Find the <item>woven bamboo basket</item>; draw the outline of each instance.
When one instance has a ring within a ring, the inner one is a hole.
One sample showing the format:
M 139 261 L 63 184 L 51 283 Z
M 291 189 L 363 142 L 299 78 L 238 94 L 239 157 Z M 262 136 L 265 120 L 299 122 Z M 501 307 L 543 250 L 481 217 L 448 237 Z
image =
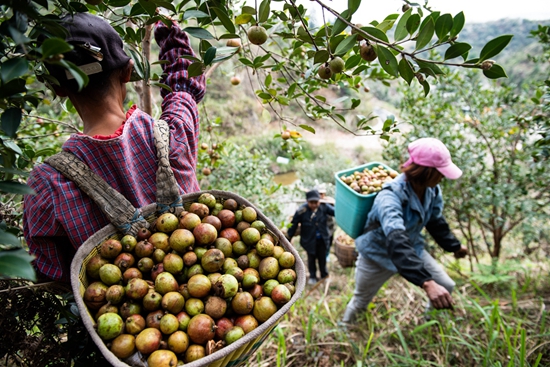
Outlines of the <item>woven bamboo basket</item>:
M 274 224 L 247 200 L 233 193 L 215 190 L 209 190 L 181 196 L 185 208 L 187 209 L 192 202 L 196 201 L 201 194 L 207 192 L 212 194 L 221 202 L 230 198 L 236 200 L 241 207 L 246 206 L 252 207 L 257 211 L 258 219 L 264 222 L 268 231 L 272 234 L 280 246 L 294 255 L 296 259 L 295 266 L 297 277 L 295 286 L 296 290 L 290 301 L 281 307 L 274 315 L 251 332 L 232 344 L 221 349 L 196 361 L 184 365 L 188 367 L 221 367 L 225 366 L 234 367 L 243 365 L 249 358 L 261 345 L 291 306 L 300 298 L 305 286 L 306 274 L 304 264 L 298 253 Z M 85 268 L 90 259 L 97 254 L 101 243 L 109 238 L 121 239 L 122 235 L 113 225 L 108 225 L 89 238 L 78 250 L 71 264 L 71 284 L 84 325 L 105 358 L 115 367 L 127 367 L 131 365 L 119 359 L 108 349 L 95 330 L 95 322 L 83 300 L 83 295 L 88 284 L 87 274 Z M 151 204 L 141 209 L 144 218 L 151 224 L 156 218 L 156 204 Z M 147 366 L 144 357 L 143 362 L 131 366 Z
M 355 247 L 345 244 L 340 241 L 340 236 L 337 236 L 334 241 L 335 247 L 335 254 L 338 260 L 339 264 L 343 267 L 351 267 L 355 265 L 355 262 L 358 256 L 358 253 Z

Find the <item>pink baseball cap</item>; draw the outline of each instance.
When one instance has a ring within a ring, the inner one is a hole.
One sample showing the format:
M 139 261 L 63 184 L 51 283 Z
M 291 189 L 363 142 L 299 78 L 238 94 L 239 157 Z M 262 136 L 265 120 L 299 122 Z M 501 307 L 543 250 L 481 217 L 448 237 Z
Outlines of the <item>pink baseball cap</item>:
M 439 140 L 434 138 L 421 138 L 409 144 L 408 149 L 410 157 L 402 167 L 406 167 L 412 163 L 422 166 L 435 168 L 444 176 L 449 179 L 457 179 L 462 175 L 462 171 L 452 162 L 450 153 L 446 146 Z

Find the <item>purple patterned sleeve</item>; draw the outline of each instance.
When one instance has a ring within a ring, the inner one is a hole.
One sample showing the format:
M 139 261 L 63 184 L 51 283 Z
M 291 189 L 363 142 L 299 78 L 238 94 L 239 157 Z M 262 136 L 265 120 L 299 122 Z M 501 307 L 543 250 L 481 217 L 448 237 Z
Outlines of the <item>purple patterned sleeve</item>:
M 172 89 L 172 93 L 176 92 L 185 92 L 192 95 L 196 103 L 200 102 L 204 96 L 205 92 L 205 75 L 189 78 L 187 70 L 192 61 L 181 57 L 183 55 L 195 56 L 193 49 L 191 48 L 188 35 L 184 32 L 175 24 L 169 29 L 164 23 L 158 22 L 155 30 L 155 38 L 160 48 L 159 59 L 169 62 L 162 65 L 164 75 L 162 82 L 168 85 Z M 171 92 L 161 89 L 161 97 L 166 98 Z

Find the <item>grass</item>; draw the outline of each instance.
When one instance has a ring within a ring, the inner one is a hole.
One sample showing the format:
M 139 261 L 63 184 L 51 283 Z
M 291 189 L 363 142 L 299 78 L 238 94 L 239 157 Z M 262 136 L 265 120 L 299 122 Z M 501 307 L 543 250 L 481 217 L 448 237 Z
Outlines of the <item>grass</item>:
M 431 321 L 424 319 L 424 306 L 427 300 L 423 291 L 398 276 L 393 277 L 380 291 L 360 320 L 347 331 L 338 327 L 338 322 L 353 292 L 354 280 L 354 268 L 342 269 L 332 254 L 329 266 L 331 277 L 313 287 L 307 286 L 302 297 L 282 320 L 254 357 L 249 360 L 248 366 L 320 366 L 482 366 L 531 367 L 550 366 L 550 328 L 547 308 L 550 304 L 550 284 L 538 284 L 538 289 L 522 283 L 536 284 L 529 279 L 518 277 L 497 287 L 481 286 L 470 280 L 452 275 L 458 284 L 453 294 L 456 304 L 454 311 L 431 311 Z

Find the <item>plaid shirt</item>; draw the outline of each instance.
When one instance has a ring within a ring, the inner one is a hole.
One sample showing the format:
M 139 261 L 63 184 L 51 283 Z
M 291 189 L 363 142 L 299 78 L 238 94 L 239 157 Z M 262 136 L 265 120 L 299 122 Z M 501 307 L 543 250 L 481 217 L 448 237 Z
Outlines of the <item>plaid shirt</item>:
M 37 195 L 26 195 L 24 202 L 24 233 L 30 252 L 36 256 L 35 266 L 40 273 L 53 280 L 70 281 L 70 263 L 78 247 L 101 228 L 110 223 L 96 204 L 74 184 L 46 163 L 34 167 L 27 184 L 34 189 Z M 153 118 L 136 107 L 127 112 L 127 120 L 115 134 L 107 137 L 92 137 L 81 134 L 73 134 L 61 148 L 76 155 L 112 187 L 122 194 L 137 208 L 156 201 L 156 179 L 157 163 L 156 150 L 153 139 Z M 199 191 L 196 171 L 199 119 L 197 105 L 203 98 L 205 91 L 205 76 L 188 79 L 186 70 L 190 61 L 177 56 L 194 54 L 187 35 L 176 26 L 169 28 L 160 23 L 155 30 L 155 37 L 160 47 L 160 59 L 170 61 L 162 66 L 166 76 L 163 81 L 172 88 L 172 92 L 162 89 L 160 94 L 163 98 L 161 118 L 170 125 L 170 163 L 182 194 Z

